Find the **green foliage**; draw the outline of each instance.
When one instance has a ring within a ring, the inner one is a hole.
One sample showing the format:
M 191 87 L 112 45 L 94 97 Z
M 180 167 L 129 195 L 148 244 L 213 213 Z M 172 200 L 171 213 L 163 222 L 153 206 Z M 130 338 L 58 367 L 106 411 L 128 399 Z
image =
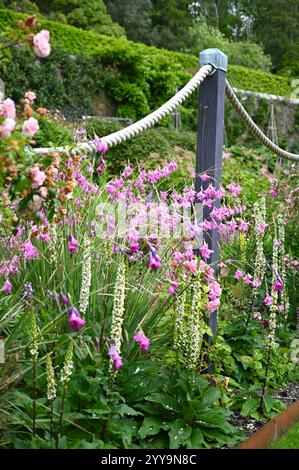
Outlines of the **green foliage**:
M 150 0 L 132 0 L 122 0 L 120 3 L 119 0 L 105 0 L 108 12 L 114 20 L 121 25 L 125 29 L 128 39 L 139 42 L 148 43 L 153 40 L 152 27 L 152 20 L 151 16 L 152 10 L 152 1 Z
M 35 14 L 39 12 L 39 10 L 36 4 L 36 2 L 29 0 L 3 0 L 1 1 L 0 2 L 0 8 L 7 8 L 7 7 L 15 11 L 19 12 L 23 12 L 33 14 Z
M 196 134 L 189 132 L 178 132 L 169 130 L 166 128 L 154 128 L 143 133 L 131 140 L 124 142 L 117 146 L 110 149 L 107 161 L 111 174 L 116 174 L 123 169 L 124 165 L 129 162 L 134 165 L 144 166 L 147 168 L 153 168 L 162 162 L 168 160 L 174 151 L 174 147 L 180 148 L 186 151 L 194 151 L 196 143 Z M 92 138 L 96 135 L 100 137 L 115 132 L 123 126 L 116 122 L 109 122 L 95 119 L 88 121 L 86 128 L 88 136 Z
M 251 35 L 257 41 L 262 42 L 266 52 L 271 54 L 272 59 L 275 69 L 279 70 L 285 66 L 284 57 L 291 47 L 298 59 L 299 34 L 297 25 L 299 18 L 298 4 L 297 0 L 243 0 L 241 3 L 244 9 L 244 13 L 252 18 Z
M 64 52 L 57 49 L 53 51 L 49 58 L 41 60 L 33 59 L 29 51 L 19 48 L 13 50 L 14 58 L 7 67 L 6 63 L 0 62 L 1 77 L 5 77 L 6 95 L 12 97 L 17 103 L 23 98 L 26 91 L 31 90 L 36 92 L 37 98 L 36 105 L 43 106 L 51 109 L 80 108 L 82 113 L 91 112 L 92 108 L 92 96 L 87 94 L 84 90 L 89 89 L 91 93 L 95 93 L 102 83 L 101 77 L 94 66 L 94 62 L 89 59 L 82 57 L 75 58 Z
M 198 59 L 194 56 L 149 47 L 131 42 L 124 39 L 110 38 L 87 31 L 79 30 L 70 26 L 43 20 L 40 24 L 51 31 L 51 40 L 54 51 L 57 46 L 64 51 L 79 57 L 94 57 L 97 62 L 96 68 L 109 66 L 105 72 L 107 79 L 105 89 L 115 91 L 120 83 L 125 87 L 132 83 L 140 89 L 149 108 L 162 103 L 174 93 L 176 88 L 182 86 L 198 68 Z M 284 77 L 279 77 L 256 70 L 252 70 L 239 66 L 229 66 L 228 76 L 233 86 L 254 91 L 265 92 L 284 96 L 290 94 L 289 80 Z M 0 10 L 0 26 L 13 27 L 15 20 L 21 16 L 8 10 Z M 116 101 L 121 105 L 120 98 L 128 103 L 127 91 L 124 87 L 124 91 L 120 90 Z M 136 112 L 140 113 L 141 108 Z
M 297 423 L 290 428 L 287 433 L 283 435 L 275 441 L 270 446 L 271 449 L 298 449 L 299 447 L 299 423 Z
M 37 147 L 47 147 L 64 145 L 68 145 L 73 143 L 73 134 L 72 130 L 65 127 L 60 124 L 61 123 L 48 118 L 39 118 L 39 131 L 37 134 L 35 139 Z
M 52 4 L 53 11 L 64 15 L 67 23 L 78 28 L 92 30 L 100 34 L 104 34 L 114 36 L 123 36 L 124 32 L 122 28 L 113 22 L 108 14 L 103 0 L 55 0 Z
M 198 51 L 210 48 L 217 48 L 224 52 L 228 56 L 230 64 L 243 66 L 257 70 L 261 70 L 269 72 L 271 68 L 271 61 L 270 57 L 264 54 L 262 47 L 254 43 L 247 41 L 242 41 L 234 42 L 228 39 L 217 29 L 208 25 L 205 21 L 195 23 L 190 29 L 190 41 L 186 43 L 186 50 L 195 55 Z

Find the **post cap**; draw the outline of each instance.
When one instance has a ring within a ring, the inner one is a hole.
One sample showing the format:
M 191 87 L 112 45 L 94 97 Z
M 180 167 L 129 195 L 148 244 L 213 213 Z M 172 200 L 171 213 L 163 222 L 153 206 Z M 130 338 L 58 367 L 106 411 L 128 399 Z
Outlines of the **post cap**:
M 212 65 L 215 69 L 219 69 L 225 71 L 223 72 L 227 72 L 227 67 L 228 59 L 227 55 L 223 53 L 223 52 L 216 48 L 210 48 L 200 52 L 200 66 L 206 65 L 208 64 Z

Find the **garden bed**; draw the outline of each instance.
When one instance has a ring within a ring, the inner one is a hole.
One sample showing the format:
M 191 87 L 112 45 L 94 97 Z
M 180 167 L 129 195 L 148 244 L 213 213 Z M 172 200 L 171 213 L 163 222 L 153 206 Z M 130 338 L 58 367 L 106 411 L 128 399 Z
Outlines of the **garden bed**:
M 262 427 L 246 440 L 237 447 L 240 449 L 263 449 L 267 448 L 281 436 L 286 433 L 291 426 L 299 421 L 299 399 L 285 410 L 270 421 L 266 425 Z
M 256 419 L 251 417 L 247 417 L 241 416 L 239 412 L 234 411 L 231 417 L 230 421 L 232 425 L 243 431 L 246 437 L 248 438 L 258 431 L 260 429 L 267 424 L 268 421 L 265 419 Z M 295 402 L 299 400 L 299 383 L 291 383 L 286 386 L 278 389 L 277 393 L 272 395 L 273 398 L 281 400 L 287 407 L 291 405 Z

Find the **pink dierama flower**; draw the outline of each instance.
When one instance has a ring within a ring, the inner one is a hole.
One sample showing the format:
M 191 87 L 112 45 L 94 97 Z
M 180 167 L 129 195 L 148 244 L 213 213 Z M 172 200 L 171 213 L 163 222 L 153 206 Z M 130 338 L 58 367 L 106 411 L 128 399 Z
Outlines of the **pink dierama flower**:
M 239 280 L 244 277 L 244 273 L 239 269 L 238 268 L 234 275 L 234 278 L 237 280 Z
M 208 260 L 213 252 L 213 250 L 210 250 L 208 247 L 207 243 L 205 242 L 199 249 L 200 252 L 202 257 L 206 260 Z
M 23 252 L 25 259 L 31 259 L 35 258 L 39 256 L 39 253 L 35 246 L 32 244 L 30 240 L 26 242 L 25 242 L 22 247 L 23 248 Z
M 279 241 L 278 240 L 274 240 L 273 245 L 274 248 L 278 248 L 280 245 Z
M 284 306 L 283 305 L 279 305 L 278 308 L 278 312 L 282 313 L 283 311 L 284 313 Z
M 272 303 L 272 298 L 271 296 L 267 294 L 264 299 L 264 302 L 266 306 L 270 306 Z
M 76 308 L 71 307 L 68 309 L 69 317 L 68 322 L 70 325 L 71 330 L 75 332 L 79 332 L 81 328 L 85 325 L 86 321 L 80 317 L 79 313 Z
M 228 225 L 228 229 L 230 232 L 234 232 L 236 231 L 238 226 L 235 220 L 231 220 L 228 224 L 227 227 Z
M 206 199 L 206 195 L 201 191 L 202 192 L 197 193 L 196 198 L 197 196 L 198 201 L 202 202 Z
M 233 197 L 237 197 L 240 192 L 242 191 L 242 187 L 238 184 L 239 185 L 235 185 L 232 183 L 226 186 L 226 187 L 229 191 Z
M 241 220 L 239 224 L 239 230 L 243 232 L 247 232 L 249 227 L 249 223 L 242 220 Z
M 133 339 L 139 344 L 139 348 L 142 350 L 146 350 L 148 349 L 150 344 L 150 340 L 140 331 L 139 331 L 134 335 Z
M 168 289 L 168 293 L 174 295 L 172 294 L 176 294 L 177 288 L 179 286 L 179 282 L 175 281 L 169 281 L 171 282 L 171 286 Z
M 108 148 L 107 144 L 102 140 L 98 137 L 96 136 L 93 140 L 93 141 L 96 146 L 96 150 L 103 155 L 107 152 Z
M 39 125 L 37 120 L 35 118 L 31 117 L 29 119 L 24 121 L 22 128 L 22 134 L 29 137 L 33 137 L 39 129 Z
M 121 174 L 122 177 L 124 178 L 128 178 L 132 175 L 133 171 L 133 169 L 129 166 L 131 165 L 127 165 L 124 170 Z
M 12 285 L 10 281 L 8 280 L 10 279 L 6 279 L 2 288 L 2 292 L 5 294 L 10 294 L 12 289 Z
M 183 265 L 184 265 L 185 270 L 189 270 L 190 272 L 195 273 L 197 269 L 197 260 L 195 259 L 191 260 L 188 260 L 184 261 Z
M 71 235 L 69 235 L 67 239 L 69 243 L 67 250 L 74 254 L 78 253 L 78 246 L 79 244 L 77 240 Z
M 276 189 L 272 188 L 269 190 L 269 192 L 272 198 L 274 198 L 278 196 L 278 191 Z
M 114 346 L 111 346 L 108 351 L 108 356 L 112 359 L 113 363 L 113 367 L 116 369 L 118 369 L 123 365 L 122 358 L 118 352 L 116 350 Z
M 50 34 L 48 30 L 41 30 L 39 33 L 34 36 L 33 41 L 34 51 L 37 56 L 41 58 L 46 58 L 44 57 L 50 56 L 49 55 L 51 51 L 51 47 L 49 42 L 50 40 Z
M 149 267 L 155 270 L 156 270 L 162 267 L 161 259 L 160 257 L 155 250 L 152 250 L 149 255 Z
M 9 138 L 11 134 L 15 128 L 16 124 L 15 120 L 11 118 L 6 118 L 2 124 L 0 126 L 0 133 L 2 138 L 5 139 Z
M 279 292 L 283 290 L 284 286 L 282 281 L 278 279 L 277 278 L 273 286 L 273 290 L 277 292 Z
M 200 175 L 199 174 L 199 178 L 202 180 L 200 181 L 206 181 L 210 180 L 210 176 L 205 173 Z
M 267 228 L 269 224 L 268 224 L 264 222 L 263 222 L 259 224 L 257 228 L 257 230 L 260 234 L 264 234 L 265 232 L 266 226 Z
M 259 279 L 255 278 L 252 282 L 253 287 L 256 288 L 260 287 L 262 283 L 261 282 Z
M 136 240 L 136 242 L 132 242 L 130 245 L 130 248 L 129 248 L 132 253 L 137 252 L 139 249 L 139 244 Z
M 252 276 L 249 274 L 248 274 L 244 276 L 243 279 L 244 284 L 247 285 L 251 284 L 251 280 Z

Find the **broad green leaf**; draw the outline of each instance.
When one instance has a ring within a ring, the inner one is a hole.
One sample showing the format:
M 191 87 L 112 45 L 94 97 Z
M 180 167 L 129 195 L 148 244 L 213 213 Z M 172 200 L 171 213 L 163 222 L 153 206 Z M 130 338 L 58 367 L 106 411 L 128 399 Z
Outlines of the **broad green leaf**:
M 148 416 L 150 417 L 145 417 L 143 422 L 140 428 L 139 429 L 138 433 L 141 439 L 148 437 L 146 436 L 150 436 L 158 434 L 163 426 L 163 424 L 159 418 L 154 417 Z
M 135 410 L 135 409 L 131 407 L 126 404 L 121 404 L 119 407 L 118 411 L 121 416 L 127 415 L 134 416 L 142 415 L 144 414 L 140 412 Z
M 190 438 L 191 434 L 192 434 L 192 430 L 191 426 L 187 425 L 186 425 L 185 421 L 181 420 L 182 419 L 178 419 L 173 422 L 174 423 L 169 423 L 170 427 L 169 433 L 170 443 L 170 449 L 177 449 L 182 445 L 184 445 L 187 439 Z
M 248 400 L 247 398 L 243 405 L 240 412 L 241 416 L 247 417 L 248 416 L 252 416 L 252 413 L 256 411 L 259 405 L 259 399 L 257 398 L 249 398 Z
M 190 438 L 186 440 L 186 447 L 189 449 L 199 449 L 203 447 L 204 437 L 200 429 L 193 429 L 192 434 Z

